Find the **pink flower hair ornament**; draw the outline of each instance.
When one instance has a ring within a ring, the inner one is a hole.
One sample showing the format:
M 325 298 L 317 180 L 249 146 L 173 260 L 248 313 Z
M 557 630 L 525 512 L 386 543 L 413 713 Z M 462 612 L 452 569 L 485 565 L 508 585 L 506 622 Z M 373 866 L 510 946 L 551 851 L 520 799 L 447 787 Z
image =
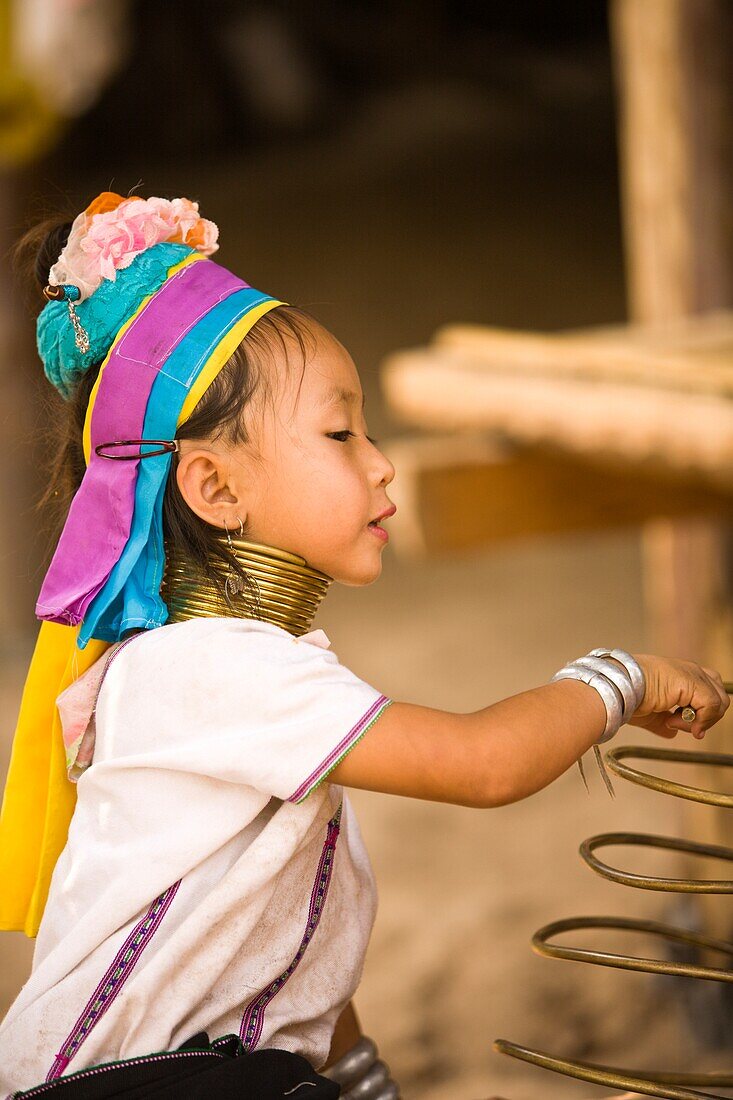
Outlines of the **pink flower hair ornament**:
M 112 192 L 103 192 L 73 222 L 66 245 L 49 273 L 49 287 L 70 285 L 79 289 L 78 303 L 90 297 L 105 279 L 115 282 L 117 271 L 128 267 L 139 254 L 156 245 L 164 242 L 185 244 L 208 256 L 218 249 L 218 228 L 215 223 L 200 217 L 198 203 L 182 197 L 169 200 L 157 197 L 145 198 L 135 196 L 127 199 Z

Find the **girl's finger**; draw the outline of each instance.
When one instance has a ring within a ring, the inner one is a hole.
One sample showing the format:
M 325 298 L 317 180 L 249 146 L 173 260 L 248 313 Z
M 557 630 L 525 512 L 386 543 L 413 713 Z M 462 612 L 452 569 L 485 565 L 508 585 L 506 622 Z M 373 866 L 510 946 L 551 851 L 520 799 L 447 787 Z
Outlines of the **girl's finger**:
M 724 703 L 719 690 L 715 684 L 699 666 L 696 670 L 691 699 L 688 704 L 696 713 L 695 718 L 691 724 L 683 724 L 678 728 L 688 729 L 695 737 L 700 737 L 702 733 L 719 720 L 727 707 Z M 674 716 L 677 720 L 681 719 L 681 713 Z
M 675 715 L 665 715 L 663 722 L 665 728 L 670 735 L 674 736 L 681 731 L 687 733 L 692 732 L 692 724 L 684 721 L 679 714 Z
M 704 671 L 718 692 L 723 709 L 721 713 L 725 713 L 730 705 L 730 697 L 728 693 L 725 689 L 723 681 L 719 674 L 716 670 L 703 667 Z
M 713 721 L 719 721 L 727 711 L 730 705 L 730 697 L 723 686 L 722 681 L 718 675 L 710 676 L 706 671 L 705 673 L 708 678 L 708 682 L 717 695 L 718 707 L 718 712 Z
M 706 729 L 701 722 L 697 724 L 686 722 L 678 715 L 668 718 L 665 723 L 666 727 L 678 732 L 680 731 L 691 734 L 694 738 L 700 740 L 704 738 Z

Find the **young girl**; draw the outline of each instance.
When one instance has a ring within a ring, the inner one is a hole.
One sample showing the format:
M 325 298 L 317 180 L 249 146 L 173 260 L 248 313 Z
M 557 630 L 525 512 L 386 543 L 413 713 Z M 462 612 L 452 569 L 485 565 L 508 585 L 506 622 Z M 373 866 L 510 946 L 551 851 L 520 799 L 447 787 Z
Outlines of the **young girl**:
M 358 371 L 345 348 L 309 315 L 260 292 L 208 258 L 217 247 L 217 231 L 187 199 L 130 199 L 104 192 L 72 223 L 47 236 L 36 269 L 48 301 L 38 319 L 38 345 L 47 376 L 66 401 L 66 418 L 45 505 L 59 501 L 66 520 L 35 608 L 42 626 L 24 692 L 3 805 L 0 926 L 37 934 L 32 973 L 0 1027 L 0 1087 L 6 1095 L 257 1096 L 337 1096 L 382 1097 L 399 1095 L 371 1043 L 359 1038 L 352 1006 L 375 913 L 375 883 L 345 786 L 482 808 L 504 805 L 539 791 L 627 721 L 669 738 L 684 728 L 700 739 L 730 704 L 718 672 L 689 662 L 601 649 L 559 671 L 551 682 L 471 713 L 452 713 L 391 699 L 345 667 L 312 621 L 331 583 L 365 586 L 380 577 L 394 468 L 368 434 Z M 671 711 L 684 704 L 697 712 L 691 724 Z M 167 1074 L 190 1074 L 181 1086 Z

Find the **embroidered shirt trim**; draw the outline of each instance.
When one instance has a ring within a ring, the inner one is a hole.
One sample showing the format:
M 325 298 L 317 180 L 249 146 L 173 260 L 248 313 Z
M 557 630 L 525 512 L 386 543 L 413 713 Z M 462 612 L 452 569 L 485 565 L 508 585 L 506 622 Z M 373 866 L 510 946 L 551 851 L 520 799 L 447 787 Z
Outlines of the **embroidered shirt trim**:
M 382 693 L 346 735 L 331 751 L 328 755 L 298 788 L 288 797 L 287 801 L 298 804 L 311 794 L 366 732 L 393 700 Z
M 338 840 L 343 803 L 341 802 L 335 815 L 328 823 L 327 832 L 311 894 L 307 923 L 300 945 L 292 961 L 284 971 L 247 1005 L 242 1018 L 239 1034 L 245 1050 L 249 1052 L 255 1049 L 261 1037 L 266 1009 L 271 1001 L 280 991 L 298 967 L 317 928 L 325 905 L 331 878 L 336 845 Z
M 145 914 L 134 927 L 120 948 L 83 1010 L 74 1027 L 62 1046 L 46 1078 L 47 1082 L 60 1077 L 85 1040 L 115 999 L 160 925 L 173 900 L 180 885 L 179 879 L 153 901 Z

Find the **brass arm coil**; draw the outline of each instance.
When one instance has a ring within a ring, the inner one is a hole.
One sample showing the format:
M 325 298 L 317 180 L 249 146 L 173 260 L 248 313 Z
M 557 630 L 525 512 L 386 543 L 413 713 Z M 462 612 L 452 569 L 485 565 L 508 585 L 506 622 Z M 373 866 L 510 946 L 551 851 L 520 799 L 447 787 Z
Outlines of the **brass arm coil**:
M 627 970 L 733 983 L 733 942 L 716 939 L 655 921 L 602 916 L 598 917 L 572 917 L 547 924 L 532 936 L 533 951 L 548 958 L 566 959 Z M 726 1072 L 643 1072 L 578 1060 L 563 1059 L 498 1038 L 493 1045 L 497 1051 L 545 1069 L 594 1084 L 675 1100 L 724 1100 L 721 1094 L 697 1089 L 733 1088 L 733 1069 Z M 609 880 L 640 889 L 674 893 L 703 894 L 733 894 L 733 878 L 716 880 L 672 878 L 631 873 L 611 866 L 595 854 L 610 845 L 677 851 L 693 857 L 712 857 L 733 863 L 733 848 L 643 833 L 613 832 L 590 837 L 581 844 L 580 855 L 591 869 Z M 668 795 L 715 807 L 733 807 L 733 795 L 680 783 L 651 774 L 627 763 L 649 760 L 733 768 L 733 755 L 638 746 L 618 746 L 606 755 L 607 764 L 618 777 Z M 583 929 L 609 929 L 643 933 L 665 940 L 720 953 L 731 961 L 729 966 L 707 966 L 561 945 L 554 941 L 557 935 Z M 733 684 L 725 683 L 726 691 L 733 690 Z

